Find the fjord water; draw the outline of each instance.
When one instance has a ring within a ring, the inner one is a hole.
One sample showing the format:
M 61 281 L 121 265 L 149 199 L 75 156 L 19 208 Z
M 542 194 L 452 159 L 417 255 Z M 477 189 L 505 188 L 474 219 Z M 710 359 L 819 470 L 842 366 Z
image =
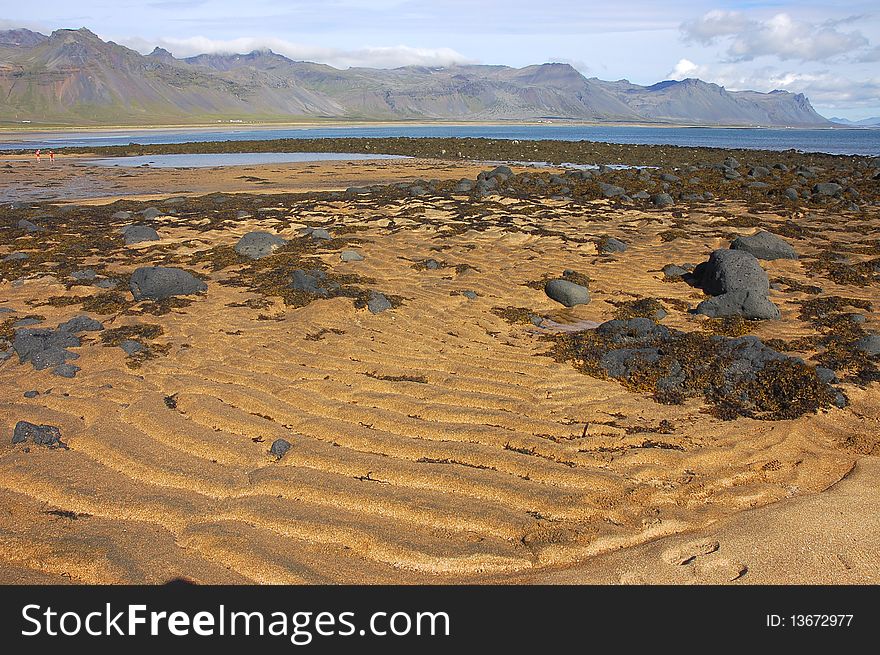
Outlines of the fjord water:
M 880 156 L 880 129 L 806 129 L 594 126 L 574 125 L 397 125 L 362 126 L 244 129 L 240 128 L 119 130 L 114 131 L 53 133 L 16 139 L 13 134 L 0 135 L 0 150 L 125 145 L 130 143 L 147 144 L 168 144 L 189 142 L 262 140 L 364 137 L 371 138 L 409 137 L 474 138 L 537 140 L 591 141 L 626 144 L 674 145 L 680 146 L 780 150 Z

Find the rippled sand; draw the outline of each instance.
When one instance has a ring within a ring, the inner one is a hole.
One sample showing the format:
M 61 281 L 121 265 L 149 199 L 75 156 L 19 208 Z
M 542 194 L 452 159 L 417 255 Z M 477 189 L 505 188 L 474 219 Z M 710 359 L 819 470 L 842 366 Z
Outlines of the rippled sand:
M 582 570 L 601 553 L 632 553 L 638 564 L 603 563 L 601 582 L 670 580 L 647 542 L 725 524 L 771 503 L 782 512 L 840 481 L 866 453 L 876 453 L 880 400 L 875 387 L 846 386 L 852 405 L 789 421 L 719 420 L 707 413 L 701 400 L 670 407 L 552 359 L 539 329 L 506 322 L 492 308 L 526 307 L 561 324 L 612 319 L 617 301 L 640 297 L 660 298 L 670 313 L 664 324 L 686 330 L 701 329 L 701 322 L 685 312 L 703 295 L 685 284 L 665 282 L 659 270 L 668 262 L 698 262 L 730 239 L 724 218 L 747 212 L 740 204 L 690 212 L 688 237 L 664 243 L 659 234 L 675 226 L 673 211 L 612 210 L 601 200 L 586 207 L 551 202 L 491 201 L 487 229 L 468 230 L 453 204 L 419 198 L 374 208 L 364 199 L 278 205 L 278 211 L 225 228 L 199 231 L 172 216 L 157 220 L 162 243 L 137 248 L 138 255 L 188 259 L 195 252 L 233 243 L 245 232 L 265 228 L 293 238 L 304 224 L 321 223 L 364 255 L 365 261 L 342 263 L 336 250 L 317 254 L 335 272 L 373 278 L 368 287 L 403 297 L 403 305 L 375 316 L 346 298 L 319 300 L 295 309 L 277 301 L 262 310 L 241 305 L 258 296 L 240 287 L 219 284 L 235 270 L 188 267 L 210 275 L 208 295 L 162 316 L 96 315 L 108 328 L 137 323 L 160 324 L 170 351 L 131 370 L 123 352 L 87 332 L 76 379 L 62 379 L 10 360 L 0 367 L 0 561 L 0 582 L 160 583 L 180 576 L 202 583 L 416 583 L 597 580 Z M 81 313 L 77 307 L 27 306 L 47 297 L 86 292 L 45 277 L 0 286 L 2 306 L 45 316 L 48 327 Z M 591 278 L 592 303 L 567 311 L 525 283 L 566 269 L 585 271 Z M 812 333 L 798 317 L 799 292 L 772 291 L 784 318 L 758 326 L 756 335 L 791 339 Z M 8 438 L 17 420 L 58 425 L 70 450 L 13 447 Z M 695 581 L 747 580 L 763 560 L 739 552 L 724 571 Z M 591 240 L 602 233 L 626 240 L 630 249 L 612 257 L 599 256 Z M 770 275 L 808 281 L 799 261 L 762 262 Z M 478 167 L 431 169 L 423 162 L 419 177 L 473 176 Z M 872 287 L 840 287 L 823 281 L 826 291 L 872 300 Z M 293 448 L 278 462 L 267 452 L 275 438 L 289 439 Z M 763 581 L 788 581 L 787 571 L 765 564 Z M 415 270 L 413 264 L 430 256 L 449 264 L 437 270 Z M 192 190 L 206 191 L 217 182 L 189 173 Z M 361 179 L 377 180 L 375 168 L 404 164 L 370 163 Z M 120 278 L 133 269 L 122 256 L 113 267 Z M 172 184 L 154 192 L 174 195 L 188 185 Z M 859 239 L 858 234 L 838 231 L 828 239 Z M 849 512 L 846 497 L 827 511 Z M 877 313 L 868 313 L 868 328 L 880 328 Z M 797 241 L 799 253 L 810 254 L 812 243 Z M 781 223 L 785 216 L 764 215 L 767 224 Z M 822 230 L 821 216 L 802 220 Z M 877 562 L 869 558 L 858 565 L 876 570 Z M 744 518 L 736 536 L 752 528 Z M 476 301 L 459 294 L 475 290 Z

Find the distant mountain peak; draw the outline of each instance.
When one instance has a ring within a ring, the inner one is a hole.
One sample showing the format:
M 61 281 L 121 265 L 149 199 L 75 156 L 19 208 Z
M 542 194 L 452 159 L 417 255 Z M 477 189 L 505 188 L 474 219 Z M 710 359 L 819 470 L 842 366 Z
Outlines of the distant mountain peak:
M 36 46 L 48 39 L 46 35 L 23 28 L 6 30 L 0 30 L 0 46 L 24 47 L 27 48 Z

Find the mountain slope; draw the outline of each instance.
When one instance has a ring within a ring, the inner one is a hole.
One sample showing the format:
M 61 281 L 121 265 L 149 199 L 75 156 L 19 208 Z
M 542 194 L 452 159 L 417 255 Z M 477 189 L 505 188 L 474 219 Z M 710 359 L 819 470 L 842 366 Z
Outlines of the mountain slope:
M 87 30 L 58 30 L 47 37 L 27 30 L 0 32 L 0 115 L 4 121 L 95 123 L 138 123 L 183 122 L 210 119 L 291 119 L 295 118 L 497 120 L 564 119 L 605 122 L 825 126 L 830 124 L 814 111 L 805 97 L 777 90 L 771 93 L 733 92 L 699 80 L 667 81 L 646 88 L 625 81 L 611 82 L 589 79 L 567 64 L 540 64 L 519 69 L 502 66 L 467 65 L 438 68 L 411 66 L 388 70 L 363 68 L 340 70 L 321 64 L 294 61 L 270 51 L 228 55 L 211 53 L 179 60 L 160 48 L 145 56 L 112 42 L 105 42 Z

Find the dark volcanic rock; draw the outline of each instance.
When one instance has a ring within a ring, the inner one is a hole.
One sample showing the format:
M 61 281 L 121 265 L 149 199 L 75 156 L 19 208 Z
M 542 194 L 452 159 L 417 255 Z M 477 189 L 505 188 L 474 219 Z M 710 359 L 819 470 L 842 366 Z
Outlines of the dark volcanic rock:
M 182 269 L 170 267 L 151 266 L 136 269 L 131 276 L 129 286 L 135 300 L 138 301 L 146 299 L 153 300 L 163 300 L 172 296 L 196 294 L 207 290 L 207 284 L 190 273 Z
M 137 341 L 136 340 L 126 339 L 119 344 L 121 349 L 129 356 L 131 356 L 145 349 L 144 345 Z
M 332 237 L 328 230 L 323 228 L 315 228 L 309 227 L 304 229 L 299 233 L 303 236 L 310 237 L 314 240 L 321 240 L 328 241 L 332 239 Z
M 75 271 L 70 274 L 70 277 L 78 281 L 91 281 L 95 279 L 97 275 L 93 269 L 85 269 L 83 270 Z
M 70 364 L 65 363 L 58 366 L 53 369 L 52 374 L 61 377 L 67 378 L 71 378 L 75 377 L 77 372 L 81 370 L 81 368 L 77 366 Z
M 696 266 L 693 272 L 693 278 L 702 289 L 711 295 L 720 295 L 731 291 L 744 290 L 754 291 L 766 295 L 769 289 L 769 281 L 766 273 L 761 267 L 756 257 L 750 253 L 739 250 L 719 249 L 711 253 L 709 260 Z
M 71 332 L 46 328 L 32 329 L 25 328 L 16 331 L 13 340 L 13 349 L 19 357 L 20 363 L 30 362 L 36 370 L 41 370 L 62 365 L 69 359 L 77 359 L 78 355 L 67 350 L 72 347 L 79 347 L 81 343 L 80 339 Z
M 602 253 L 625 252 L 628 246 L 622 241 L 613 237 L 604 237 L 597 242 L 597 250 Z
M 651 196 L 650 199 L 652 204 L 657 207 L 666 207 L 674 204 L 674 200 L 670 194 L 666 193 L 659 193 Z
M 375 291 L 371 291 L 368 297 L 366 305 L 369 311 L 374 314 L 377 314 L 392 308 L 391 302 L 382 294 Z
M 473 190 L 476 185 L 475 181 L 468 179 L 461 179 L 453 188 L 453 193 L 458 194 L 464 194 L 469 193 Z
M 880 354 L 880 334 L 869 334 L 856 341 L 854 345 L 856 349 L 865 353 L 872 357 Z
M 43 228 L 26 219 L 18 220 L 17 227 L 30 233 L 38 232 L 43 230 Z
M 740 250 L 728 250 L 718 249 L 711 254 L 709 260 L 695 267 L 693 274 L 684 278 L 694 282 L 709 294 L 716 297 L 702 302 L 695 311 L 713 317 L 738 315 L 751 319 L 775 319 L 779 317 L 779 309 L 768 299 L 769 283 L 766 273 L 761 267 L 756 257 L 750 253 Z
M 673 279 L 680 278 L 684 275 L 688 274 L 688 271 L 684 268 L 675 264 L 669 264 L 663 267 L 662 271 L 664 275 L 667 279 Z
M 565 279 L 557 279 L 548 281 L 545 285 L 545 292 L 548 297 L 568 307 L 572 307 L 581 304 L 586 304 L 590 302 L 590 297 L 589 290 L 584 286 L 575 283 Z
M 75 334 L 84 331 L 102 331 L 104 327 L 102 323 L 85 315 L 80 315 L 69 320 L 59 325 L 57 330 Z
M 712 317 L 733 316 L 737 315 L 747 319 L 764 320 L 778 319 L 780 315 L 778 307 L 768 299 L 766 295 L 759 292 L 744 289 L 740 289 L 707 299 L 699 304 L 696 309 L 696 313 L 702 314 Z
M 134 245 L 139 243 L 156 241 L 160 240 L 158 233 L 154 228 L 146 225 L 137 224 L 128 226 L 122 230 L 124 241 L 126 245 Z
M 62 443 L 60 430 L 57 426 L 39 425 L 24 421 L 18 421 L 13 431 L 12 442 L 14 444 L 30 442 L 36 445 L 41 445 L 52 448 L 67 448 L 66 444 Z
M 751 236 L 738 237 L 731 242 L 730 249 L 741 250 L 750 253 L 759 259 L 769 260 L 782 259 L 797 259 L 798 255 L 790 244 L 776 235 L 765 231 L 761 231 Z
M 286 245 L 287 241 L 280 237 L 271 233 L 263 231 L 257 231 L 244 234 L 234 247 L 235 252 L 250 259 L 257 260 L 272 254 L 278 248 Z
M 319 269 L 305 270 L 298 269 L 293 272 L 292 276 L 291 287 L 296 290 L 323 297 L 328 297 L 335 292 L 339 290 L 340 285 L 334 281 L 330 280 L 325 272 Z
M 280 438 L 272 442 L 269 453 L 279 459 L 283 458 L 292 446 L 286 439 Z
M 599 182 L 600 191 L 604 197 L 608 198 L 617 197 L 625 194 L 625 189 L 619 186 L 614 185 L 605 183 Z
M 829 197 L 837 195 L 841 193 L 842 187 L 838 184 L 830 182 L 820 183 L 816 184 L 811 188 L 814 195 Z

